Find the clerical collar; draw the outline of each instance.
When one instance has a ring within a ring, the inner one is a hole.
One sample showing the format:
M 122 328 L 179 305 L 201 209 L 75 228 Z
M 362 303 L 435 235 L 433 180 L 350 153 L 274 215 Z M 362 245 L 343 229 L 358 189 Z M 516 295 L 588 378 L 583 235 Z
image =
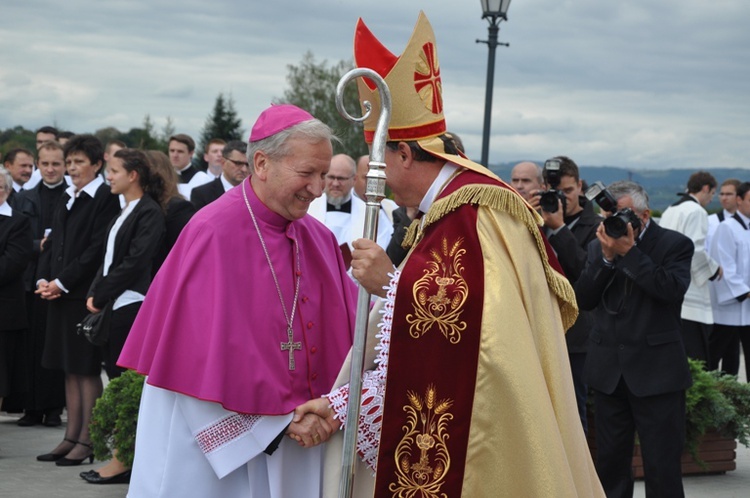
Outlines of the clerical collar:
M 42 181 L 43 185 L 48 188 L 51 189 L 57 188 L 58 187 L 64 183 L 64 180 L 60 180 L 58 183 L 54 184 L 50 184 L 44 181 Z
M 188 163 L 186 166 L 180 169 L 175 169 L 178 175 L 182 175 L 182 173 L 189 169 L 192 165 L 192 163 Z
M 446 162 L 426 193 L 419 206 L 419 212 L 427 213 L 434 201 L 444 188 L 451 177 L 460 169 L 457 165 Z
M 272 228 L 281 231 L 286 231 L 290 237 L 294 237 L 294 225 L 291 221 L 267 207 L 257 195 L 250 180 L 250 177 L 243 181 L 247 181 L 246 190 L 248 200 L 258 221 L 262 222 L 261 231 L 265 227 Z
M 12 215 L 12 209 L 10 205 L 9 205 L 7 201 L 0 205 L 0 215 L 11 217 Z
M 327 201 L 327 212 L 334 212 L 351 213 L 352 202 L 351 198 L 338 206 Z

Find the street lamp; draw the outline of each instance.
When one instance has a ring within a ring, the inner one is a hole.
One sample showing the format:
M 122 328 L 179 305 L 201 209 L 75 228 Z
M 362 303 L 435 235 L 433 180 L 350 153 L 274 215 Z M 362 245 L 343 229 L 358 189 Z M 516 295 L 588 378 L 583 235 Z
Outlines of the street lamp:
M 481 159 L 481 163 L 488 168 L 488 162 L 491 116 L 494 76 L 495 53 L 497 45 L 509 46 L 509 43 L 504 43 L 498 42 L 499 23 L 503 20 L 507 20 L 507 13 L 511 0 L 480 0 L 483 11 L 482 19 L 487 19 L 489 23 L 489 35 L 488 40 L 476 40 L 477 43 L 485 43 L 489 46 L 487 77 L 485 103 L 485 110 Z

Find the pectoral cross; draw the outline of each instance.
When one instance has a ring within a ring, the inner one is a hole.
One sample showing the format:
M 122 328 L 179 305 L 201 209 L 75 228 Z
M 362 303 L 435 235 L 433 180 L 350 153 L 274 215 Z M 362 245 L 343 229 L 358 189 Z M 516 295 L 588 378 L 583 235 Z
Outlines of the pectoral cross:
M 288 342 L 284 343 L 281 343 L 281 351 L 288 351 L 289 357 L 289 370 L 295 370 L 294 350 L 302 350 L 301 341 L 293 342 L 293 331 L 291 327 L 288 327 L 287 331 L 288 337 Z

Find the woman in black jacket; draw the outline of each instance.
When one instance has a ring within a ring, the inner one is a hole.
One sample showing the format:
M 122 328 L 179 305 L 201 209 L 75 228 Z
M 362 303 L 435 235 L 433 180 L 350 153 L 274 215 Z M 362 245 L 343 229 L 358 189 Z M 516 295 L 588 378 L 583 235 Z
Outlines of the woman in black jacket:
M 86 296 L 103 256 L 106 227 L 120 210 L 118 198 L 114 196 L 99 174 L 103 161 L 103 148 L 101 142 L 93 135 L 76 135 L 66 143 L 64 151 L 66 167 L 73 184 L 61 197 L 53 219 L 51 232 L 44 244 L 39 266 L 36 293 L 49 301 L 45 346 L 41 363 L 45 368 L 62 369 L 65 373 L 66 404 L 68 419 L 64 440 L 51 452 L 37 457 L 39 461 L 55 461 L 58 466 L 78 465 L 87 458 L 93 460 L 88 427 L 95 400 L 102 394 L 101 365 L 101 350 L 76 333 L 76 324 L 87 315 Z
M 12 178 L 6 169 L 0 166 L 0 318 L 0 369 L 0 408 L 4 397 L 11 393 L 11 375 L 14 361 L 17 361 L 17 350 L 23 337 L 23 332 L 27 327 L 26 301 L 23 282 L 24 271 L 31 257 L 33 241 L 30 220 L 18 211 L 11 208 L 7 201 L 12 188 Z
M 160 204 L 165 201 L 162 178 L 152 172 L 146 155 L 141 150 L 123 149 L 116 152 L 108 164 L 107 178 L 110 183 L 112 193 L 122 195 L 126 203 L 121 213 L 109 226 L 106 237 L 104 259 L 91 286 L 87 301 L 87 309 L 93 313 L 100 311 L 108 302 L 113 301 L 108 342 L 103 346 L 105 368 L 110 379 L 117 377 L 125 370 L 115 365 L 151 281 L 151 272 L 154 259 L 163 242 L 166 230 L 164 213 Z M 112 461 L 97 471 L 84 472 L 80 476 L 91 483 L 128 482 L 130 471 L 115 457 Z

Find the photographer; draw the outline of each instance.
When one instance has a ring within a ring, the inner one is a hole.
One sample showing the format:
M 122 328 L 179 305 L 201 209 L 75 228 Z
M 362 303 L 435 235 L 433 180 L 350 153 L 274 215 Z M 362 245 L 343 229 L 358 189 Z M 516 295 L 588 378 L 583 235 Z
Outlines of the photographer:
M 681 336 L 681 305 L 689 284 L 693 244 L 686 236 L 651 223 L 647 194 L 642 187 L 632 182 L 616 182 L 609 187 L 611 205 L 604 207 L 597 196 L 597 201 L 605 211 L 615 211 L 597 228 L 596 239 L 589 245 L 586 265 L 575 286 L 579 307 L 583 310 L 594 310 L 594 326 L 591 332 L 584 377 L 595 393 L 595 418 L 597 438 L 597 471 L 608 497 L 633 497 L 632 456 L 636 429 L 638 434 L 644 463 L 646 496 L 683 496 L 680 461 L 685 439 L 685 390 L 692 384 Z
M 576 163 L 568 157 L 559 156 L 545 162 L 544 174 L 547 185 L 565 196 L 555 199 L 557 208 L 553 213 L 542 207 L 541 214 L 544 220 L 546 234 L 569 281 L 574 285 L 583 270 L 586 260 L 586 248 L 590 241 L 596 238 L 596 229 L 603 219 L 594 212 L 593 203 L 588 201 L 582 194 L 582 183 Z M 583 370 L 586 358 L 587 339 L 593 324 L 591 313 L 582 311 L 574 325 L 567 332 L 566 341 L 580 418 L 585 432 L 587 428 L 586 406 L 587 386 L 583 379 Z

